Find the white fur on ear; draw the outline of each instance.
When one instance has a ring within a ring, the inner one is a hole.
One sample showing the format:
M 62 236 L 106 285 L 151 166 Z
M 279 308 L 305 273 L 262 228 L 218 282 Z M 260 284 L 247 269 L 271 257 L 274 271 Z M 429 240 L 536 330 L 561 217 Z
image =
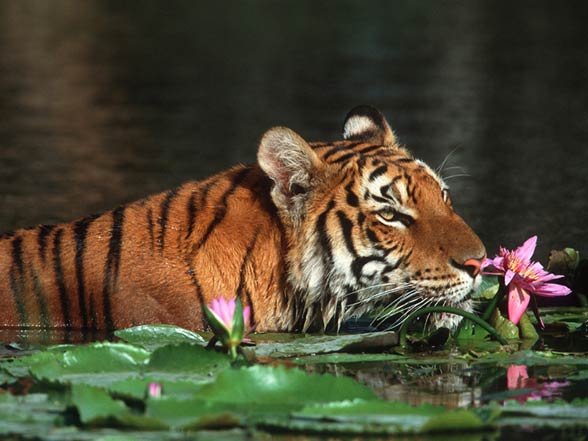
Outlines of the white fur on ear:
M 312 177 L 321 164 L 321 160 L 303 138 L 293 131 L 285 127 L 274 127 L 266 132 L 260 142 L 258 153 L 258 162 L 263 171 L 274 181 L 275 185 L 272 195 L 275 203 L 279 206 L 291 209 L 295 198 L 299 199 L 310 189 Z
M 383 145 L 396 145 L 396 139 L 394 134 L 384 116 L 376 109 L 370 106 L 357 106 L 349 112 L 346 116 L 343 129 L 343 139 L 350 140 L 371 142 Z

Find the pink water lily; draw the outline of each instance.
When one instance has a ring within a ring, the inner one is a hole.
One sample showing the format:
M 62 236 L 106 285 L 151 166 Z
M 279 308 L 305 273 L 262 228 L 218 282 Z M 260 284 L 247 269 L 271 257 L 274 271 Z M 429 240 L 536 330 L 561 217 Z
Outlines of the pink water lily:
M 524 244 L 513 251 L 500 247 L 499 254 L 493 259 L 486 259 L 482 265 L 483 273 L 504 276 L 504 285 L 508 287 L 508 317 L 516 325 L 528 306 L 531 298 L 531 294 L 548 297 L 568 295 L 571 291 L 568 287 L 550 282 L 563 277 L 562 275 L 556 275 L 545 271 L 540 263 L 531 261 L 532 256 L 536 248 L 537 236 L 532 236 Z M 493 267 L 493 271 L 485 271 L 489 267 Z M 541 326 L 544 324 L 539 319 Z
M 236 305 L 236 300 L 233 298 L 226 300 L 221 296 L 212 300 L 210 305 L 208 306 L 210 310 L 222 324 L 229 333 L 231 333 L 233 328 Z M 250 306 L 246 306 L 243 310 L 243 318 L 246 331 L 249 327 L 249 325 L 251 310 Z
M 162 385 L 156 382 L 152 382 L 148 384 L 148 396 L 151 398 L 161 398 L 162 392 Z
M 235 300 L 234 298 L 227 300 L 221 296 L 211 301 L 210 305 L 204 305 L 204 312 L 211 328 L 214 333 L 214 337 L 209 345 L 213 346 L 218 341 L 226 348 L 233 359 L 236 359 L 237 355 L 238 347 L 243 341 L 248 341 L 243 337 L 249 332 L 251 332 L 250 323 L 251 310 L 250 306 L 243 308 L 240 299 Z

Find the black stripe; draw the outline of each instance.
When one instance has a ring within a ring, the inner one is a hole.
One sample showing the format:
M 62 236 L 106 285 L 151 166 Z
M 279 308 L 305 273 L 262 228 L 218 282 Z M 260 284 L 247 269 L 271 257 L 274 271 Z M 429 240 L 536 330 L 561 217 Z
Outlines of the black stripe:
M 175 198 L 176 198 L 180 188 L 175 188 L 167 192 L 165 197 L 161 204 L 160 214 L 159 221 L 160 229 L 158 241 L 159 246 L 160 250 L 164 250 L 164 245 L 166 228 L 168 220 L 169 210 L 172 203 Z
M 147 213 L 147 225 L 150 238 L 150 244 L 152 249 L 153 249 L 155 245 L 154 226 L 153 217 L 153 213 L 151 208 L 148 208 Z
M 245 277 L 246 267 L 249 262 L 251 254 L 254 248 L 259 234 L 259 229 L 255 233 L 253 238 L 246 248 L 245 254 L 242 262 L 240 266 L 240 273 L 239 283 L 237 289 L 237 295 L 243 303 L 243 292 L 245 292 L 247 303 L 250 307 L 250 324 L 252 327 L 255 323 L 254 306 L 252 300 L 250 291 L 245 287 Z
M 358 150 L 357 149 L 357 153 L 362 154 L 362 155 L 379 149 L 383 146 L 377 145 L 369 145 L 368 147 Z
M 204 308 L 205 302 L 201 286 L 198 280 L 195 270 L 190 263 L 188 265 L 189 268 L 187 272 L 190 276 L 193 284 L 194 285 L 200 306 L 201 314 L 201 328 L 203 329 L 207 326 L 207 321 L 206 316 L 204 312 Z
M 25 303 L 23 296 L 25 279 L 24 274 L 24 263 L 22 257 L 22 238 L 18 236 L 15 236 L 12 241 L 12 267 L 9 274 L 10 284 L 13 294 L 17 311 L 19 316 L 19 320 L 20 326 L 24 326 L 28 324 L 28 316 Z
M 41 326 L 42 328 L 47 329 L 51 327 L 51 323 L 50 312 L 47 303 L 45 294 L 41 283 L 38 275 L 32 267 L 30 272 L 31 276 L 31 280 L 33 281 L 33 292 L 37 301 L 39 309 Z
M 120 266 L 120 254 L 122 246 L 125 206 L 121 206 L 112 211 L 113 222 L 111 232 L 111 237 L 109 243 L 109 248 L 105 263 L 103 293 L 103 310 L 105 327 L 108 331 L 115 329 L 112 312 L 110 295 L 115 289 L 117 285 Z
M 71 320 L 68 295 L 65 283 L 62 263 L 61 258 L 61 244 L 63 232 L 63 229 L 58 229 L 55 234 L 53 242 L 53 264 L 55 276 L 55 282 L 58 288 L 63 320 L 65 331 L 68 336 L 71 329 Z
M 334 200 L 331 200 L 325 210 L 319 216 L 316 223 L 316 229 L 318 233 L 319 237 L 319 242 L 321 246 L 325 251 L 327 255 L 327 261 L 325 262 L 328 266 L 332 261 L 332 245 L 329 237 L 327 233 L 327 217 L 329 212 L 334 208 L 335 204 Z
M 375 244 L 380 244 L 380 242 L 376 234 L 372 229 L 368 228 L 367 227 L 366 232 L 367 236 L 370 241 Z
M 188 218 L 188 228 L 186 238 L 190 237 L 194 230 L 195 223 L 197 211 L 199 208 L 203 207 L 206 199 L 211 188 L 216 184 L 217 180 L 212 180 L 205 184 L 203 188 L 199 189 L 199 206 L 196 205 L 196 198 L 198 193 L 193 192 L 190 197 L 187 204 Z
M 373 182 L 375 180 L 379 177 L 387 172 L 388 168 L 386 165 L 382 165 L 371 172 L 368 178 L 369 182 Z
M 88 229 L 90 225 L 98 216 L 90 216 L 76 222 L 73 227 L 74 239 L 76 245 L 75 264 L 75 268 L 77 281 L 78 295 L 78 299 L 80 311 L 80 315 L 82 320 L 82 329 L 86 330 L 88 327 L 88 315 L 86 307 L 86 299 L 84 273 L 84 266 L 85 242 Z
M 188 229 L 186 234 L 186 238 L 190 237 L 193 232 L 196 215 L 196 204 L 195 206 L 196 193 L 192 193 L 187 203 L 188 221 Z
M 367 264 L 374 261 L 384 262 L 385 264 L 386 260 L 384 258 L 376 256 L 360 256 L 354 260 L 351 266 L 352 271 L 355 277 L 358 281 L 361 279 L 363 267 Z
M 342 230 L 346 246 L 349 252 L 355 257 L 357 253 L 354 247 L 352 233 L 353 235 L 353 224 L 351 220 L 347 217 L 343 211 L 339 210 L 338 209 L 337 214 Z
M 97 313 L 96 309 L 94 296 L 90 296 L 89 306 L 89 310 L 90 326 L 91 335 L 90 339 L 95 341 L 97 334 L 98 326 L 98 322 Z
M 251 172 L 252 168 L 244 168 L 235 175 L 229 187 L 225 192 L 216 208 L 214 217 L 212 221 L 208 226 L 204 234 L 195 247 L 194 250 L 198 250 L 208 239 L 214 228 L 220 224 L 226 215 L 228 198 L 233 194 L 241 183 L 247 176 Z
M 55 229 L 55 225 L 39 225 L 38 239 L 37 237 L 39 254 L 43 263 L 45 263 L 46 259 L 46 249 L 47 239 L 51 232 Z
M 321 156 L 323 161 L 327 161 L 330 157 L 336 154 L 341 152 L 348 151 L 351 156 L 357 153 L 353 149 L 359 145 L 366 144 L 362 141 L 358 142 L 355 142 L 347 144 L 339 145 L 334 145 L 333 148 Z M 339 161 L 339 158 L 334 161 L 337 162 Z
M 386 204 L 397 202 L 392 198 L 386 197 L 382 197 L 370 193 L 369 196 L 369 198 L 373 199 L 375 201 Z
M 345 189 L 347 193 L 346 198 L 348 204 L 353 207 L 359 207 L 359 201 L 357 195 L 353 192 L 352 187 L 354 182 L 352 180 L 346 187 L 345 185 Z
M 356 156 L 358 154 L 355 152 L 350 152 L 350 153 L 343 155 L 334 160 L 333 163 L 338 163 L 343 162 L 347 160 L 352 157 Z

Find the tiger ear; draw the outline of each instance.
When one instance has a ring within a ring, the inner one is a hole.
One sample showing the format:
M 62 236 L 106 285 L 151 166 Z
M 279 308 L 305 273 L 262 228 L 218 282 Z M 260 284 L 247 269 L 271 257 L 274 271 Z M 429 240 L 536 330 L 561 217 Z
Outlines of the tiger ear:
M 260 142 L 258 153 L 258 162 L 263 171 L 272 179 L 275 184 L 272 194 L 275 203 L 280 207 L 290 209 L 294 208 L 306 194 L 310 190 L 312 178 L 315 174 L 317 169 L 321 167 L 322 162 L 305 140 L 292 130 L 284 127 L 274 127 L 266 132 Z
M 396 139 L 394 134 L 382 113 L 370 106 L 362 105 L 354 108 L 346 115 L 343 128 L 343 139 L 351 141 L 360 141 L 371 142 L 376 144 L 392 146 L 396 144 Z

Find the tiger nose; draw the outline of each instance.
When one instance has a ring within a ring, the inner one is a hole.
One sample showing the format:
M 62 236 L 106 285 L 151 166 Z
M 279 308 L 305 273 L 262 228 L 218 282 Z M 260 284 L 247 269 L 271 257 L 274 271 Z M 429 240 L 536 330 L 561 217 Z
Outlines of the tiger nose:
M 481 269 L 482 263 L 484 259 L 478 259 L 472 258 L 474 259 L 469 259 L 464 262 L 463 265 L 466 271 L 472 275 L 472 277 L 475 277 L 480 273 Z

